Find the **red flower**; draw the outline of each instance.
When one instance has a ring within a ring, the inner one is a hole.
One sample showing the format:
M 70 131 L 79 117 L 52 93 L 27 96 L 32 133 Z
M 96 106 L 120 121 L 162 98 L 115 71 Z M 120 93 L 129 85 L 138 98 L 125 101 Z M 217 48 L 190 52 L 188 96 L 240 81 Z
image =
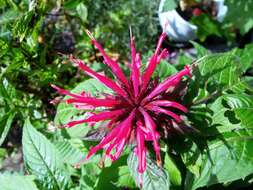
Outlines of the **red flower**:
M 138 172 L 143 173 L 146 167 L 146 158 L 147 150 L 145 142 L 152 141 L 156 156 L 157 164 L 161 165 L 159 141 L 160 136 L 158 132 L 160 121 L 170 126 L 172 121 L 181 122 L 180 116 L 172 111 L 176 109 L 182 112 L 187 112 L 187 109 L 182 105 L 174 101 L 173 102 L 172 91 L 179 83 L 183 76 L 191 76 L 191 72 L 188 66 L 176 74 L 169 77 L 159 84 L 157 80 L 152 80 L 151 76 L 154 72 L 157 64 L 159 64 L 161 59 L 165 58 L 169 54 L 166 49 L 160 51 L 162 43 L 166 37 L 165 33 L 161 34 L 154 54 L 150 59 L 142 75 L 140 71 L 141 65 L 140 53 L 136 53 L 134 39 L 131 34 L 131 57 L 132 57 L 130 69 L 130 79 L 127 79 L 117 62 L 113 61 L 105 52 L 101 46 L 94 38 L 89 31 L 87 31 L 92 43 L 100 52 L 103 56 L 105 64 L 110 67 L 116 78 L 115 81 L 101 74 L 95 72 L 85 65 L 83 61 L 70 57 L 71 61 L 79 65 L 80 69 L 90 76 L 98 80 L 106 86 L 114 91 L 114 94 L 105 94 L 103 98 L 91 97 L 86 94 L 75 94 L 55 86 L 52 86 L 60 93 L 72 97 L 67 99 L 67 103 L 75 105 L 79 109 L 102 107 L 105 110 L 98 113 L 95 113 L 88 117 L 77 121 L 72 121 L 66 124 L 66 127 L 72 127 L 78 124 L 110 120 L 107 127 L 110 131 L 101 141 L 99 144 L 91 148 L 86 158 L 89 159 L 97 151 L 101 149 L 105 149 L 105 155 L 114 160 L 118 159 L 123 150 L 125 145 L 131 141 L 136 143 L 136 151 L 138 158 Z
M 192 13 L 193 13 L 194 16 L 199 16 L 203 13 L 201 9 L 197 8 L 195 8 Z

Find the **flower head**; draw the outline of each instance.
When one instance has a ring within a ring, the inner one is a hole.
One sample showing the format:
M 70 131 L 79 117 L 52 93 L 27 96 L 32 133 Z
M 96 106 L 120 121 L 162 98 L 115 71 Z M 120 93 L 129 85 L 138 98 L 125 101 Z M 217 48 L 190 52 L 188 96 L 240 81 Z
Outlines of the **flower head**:
M 144 173 L 146 166 L 146 157 L 147 151 L 146 144 L 148 141 L 152 143 L 156 156 L 157 164 L 161 164 L 159 140 L 160 136 L 159 132 L 160 124 L 164 124 L 169 128 L 172 122 L 182 122 L 179 113 L 187 112 L 187 108 L 175 101 L 173 92 L 184 76 L 191 76 L 190 68 L 187 66 L 182 70 L 174 75 L 170 76 L 160 83 L 155 79 L 151 79 L 157 65 L 163 58 L 167 57 L 169 53 L 166 49 L 160 50 L 162 43 L 166 37 L 165 33 L 161 33 L 155 52 L 149 60 L 143 73 L 139 72 L 142 65 L 140 54 L 136 52 L 134 39 L 131 34 L 130 44 L 131 50 L 131 56 L 130 75 L 129 80 L 125 75 L 117 62 L 111 59 L 89 31 L 86 32 L 91 39 L 91 43 L 100 51 L 104 59 L 104 62 L 112 71 L 115 76 L 115 81 L 101 74 L 97 73 L 85 65 L 83 61 L 70 57 L 71 61 L 78 65 L 86 74 L 96 79 L 112 90 L 114 94 L 104 94 L 102 98 L 92 97 L 86 93 L 74 94 L 66 90 L 53 86 L 59 93 L 70 96 L 66 101 L 80 109 L 94 108 L 101 107 L 104 109 L 98 113 L 94 113 L 83 119 L 69 122 L 64 126 L 71 127 L 83 123 L 91 123 L 109 120 L 107 127 L 109 131 L 107 135 L 103 138 L 99 144 L 91 148 L 86 158 L 87 160 L 100 149 L 105 149 L 105 155 L 113 160 L 117 160 L 120 156 L 126 144 L 131 143 L 136 144 L 136 153 L 138 157 L 138 173 Z

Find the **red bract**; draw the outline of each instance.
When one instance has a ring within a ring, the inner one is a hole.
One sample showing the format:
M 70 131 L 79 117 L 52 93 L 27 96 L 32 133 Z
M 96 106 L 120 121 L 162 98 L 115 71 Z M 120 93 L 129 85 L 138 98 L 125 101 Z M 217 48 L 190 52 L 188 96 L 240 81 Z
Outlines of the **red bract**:
M 85 93 L 75 94 L 60 88 L 52 85 L 59 93 L 70 96 L 65 102 L 75 105 L 78 109 L 82 109 L 102 107 L 102 111 L 92 114 L 86 118 L 76 121 L 72 121 L 66 124 L 65 127 L 72 127 L 78 124 L 85 123 L 91 123 L 109 120 L 107 126 L 109 131 L 107 135 L 103 138 L 99 144 L 91 148 L 86 158 L 87 160 L 100 149 L 105 149 L 105 155 L 113 160 L 117 160 L 122 152 L 126 144 L 130 142 L 136 144 L 136 153 L 138 157 L 138 169 L 139 173 L 143 173 L 146 168 L 147 141 L 151 141 L 153 145 L 156 156 L 157 164 L 161 164 L 159 140 L 160 136 L 159 132 L 159 128 L 165 124 L 169 128 L 173 122 L 171 121 L 181 122 L 181 118 L 178 113 L 187 112 L 187 108 L 175 101 L 175 92 L 173 96 L 173 91 L 179 84 L 184 76 L 191 77 L 191 72 L 188 66 L 176 74 L 169 77 L 159 84 L 157 80 L 153 80 L 152 76 L 159 61 L 169 55 L 166 49 L 160 51 L 162 43 L 166 37 L 166 33 L 162 33 L 159 39 L 155 53 L 150 59 L 142 75 L 140 71 L 141 65 L 140 53 L 136 53 L 134 39 L 131 34 L 131 39 L 130 43 L 132 60 L 130 68 L 131 70 L 129 79 L 125 76 L 118 63 L 111 59 L 105 52 L 101 46 L 94 38 L 91 33 L 87 31 L 92 43 L 100 52 L 104 58 L 104 62 L 112 71 L 115 76 L 115 81 L 94 71 L 85 65 L 83 61 L 70 57 L 71 61 L 78 65 L 80 69 L 90 76 L 98 80 L 110 89 L 114 91 L 114 94 L 102 94 L 103 98 L 92 97 Z

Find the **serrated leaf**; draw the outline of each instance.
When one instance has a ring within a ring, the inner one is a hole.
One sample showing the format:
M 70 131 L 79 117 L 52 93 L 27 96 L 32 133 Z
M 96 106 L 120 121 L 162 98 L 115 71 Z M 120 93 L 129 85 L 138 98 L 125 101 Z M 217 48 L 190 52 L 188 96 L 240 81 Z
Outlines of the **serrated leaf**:
M 152 160 L 151 160 L 149 156 L 146 157 L 147 165 L 145 172 L 142 175 L 142 189 L 145 190 L 158 190 L 156 189 L 163 190 L 169 190 L 170 188 L 169 177 L 168 175 L 163 168 L 157 166 L 157 164 Z M 137 181 L 139 188 L 140 186 L 140 176 L 138 172 L 138 161 L 137 157 L 133 151 L 129 154 L 128 161 L 127 161 L 130 171 L 131 176 L 133 177 L 135 181 Z
M 215 125 L 219 125 L 216 127 L 219 132 L 222 132 L 234 130 L 238 130 L 248 128 L 253 128 L 253 96 L 251 96 L 244 94 L 228 94 L 222 96 L 215 101 L 210 107 L 214 114 L 213 113 L 212 120 L 212 124 Z
M 69 142 L 65 140 L 63 141 L 57 141 L 55 144 L 56 148 L 58 151 L 62 161 L 71 165 L 73 165 L 77 163 L 82 159 L 84 158 L 84 153 L 79 150 L 79 149 L 75 147 Z
M 200 58 L 204 56 L 209 54 L 208 50 L 204 47 L 196 42 L 192 41 L 191 42 L 196 50 L 197 52 L 197 57 Z
M 16 174 L 11 174 L 3 173 L 5 174 L 0 174 L 0 189 L 3 190 L 38 190 L 38 189 L 36 186 L 36 185 L 33 180 L 34 180 L 34 177 L 32 176 L 24 176 Z
M 62 161 L 58 154 L 57 150 L 51 142 L 44 136 L 35 129 L 30 122 L 28 118 L 24 124 L 22 142 L 23 148 L 24 160 L 28 170 L 33 174 L 36 175 L 38 180 L 42 183 L 45 188 L 50 189 L 56 189 L 58 190 L 65 189 L 71 181 L 69 176 L 65 169 Z
M 249 44 L 245 46 L 244 49 L 242 49 L 236 48 L 231 51 L 231 55 L 232 54 L 239 57 L 241 62 L 243 72 L 244 71 L 245 71 L 250 68 L 253 62 L 253 56 L 252 58 L 253 50 L 253 45 L 251 44 Z
M 14 118 L 16 113 L 14 112 L 9 112 L 9 113 L 3 116 L 0 120 L 0 146 L 1 146 L 5 139 L 8 134 L 9 130 L 10 130 L 13 119 Z
M 186 183 L 185 185 L 186 189 L 196 189 L 200 187 L 207 186 L 218 183 L 226 183 L 234 181 L 234 180 L 243 179 L 247 176 L 253 173 L 253 130 L 243 130 L 236 132 L 232 132 L 224 134 L 221 140 L 217 140 L 209 142 L 208 148 L 205 153 L 201 154 L 199 149 L 196 148 L 190 152 L 186 153 L 189 156 L 184 157 L 184 161 L 187 167 L 192 173 L 188 172 L 187 177 Z
M 235 56 L 230 53 L 225 53 L 221 54 L 214 54 L 205 56 L 197 61 L 196 64 L 199 70 L 198 70 L 200 75 L 198 79 L 203 81 L 203 79 L 205 83 L 213 83 L 219 87 L 223 87 L 222 88 L 226 87 L 231 86 L 239 82 L 241 74 L 242 74 L 240 65 L 239 60 L 237 60 Z

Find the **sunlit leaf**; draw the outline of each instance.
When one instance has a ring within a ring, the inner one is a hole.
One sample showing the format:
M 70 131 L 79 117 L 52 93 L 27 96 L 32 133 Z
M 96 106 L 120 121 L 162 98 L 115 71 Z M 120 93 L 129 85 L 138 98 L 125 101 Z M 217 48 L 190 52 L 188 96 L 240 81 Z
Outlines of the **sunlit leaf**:
M 31 124 L 29 120 L 26 120 L 23 131 L 23 136 L 22 140 L 23 148 L 24 160 L 28 170 L 33 174 L 37 176 L 37 178 L 45 188 L 50 189 L 55 189 L 60 190 L 66 188 L 71 181 L 67 172 L 64 167 L 62 160 L 53 144 L 43 135 L 36 130 Z

